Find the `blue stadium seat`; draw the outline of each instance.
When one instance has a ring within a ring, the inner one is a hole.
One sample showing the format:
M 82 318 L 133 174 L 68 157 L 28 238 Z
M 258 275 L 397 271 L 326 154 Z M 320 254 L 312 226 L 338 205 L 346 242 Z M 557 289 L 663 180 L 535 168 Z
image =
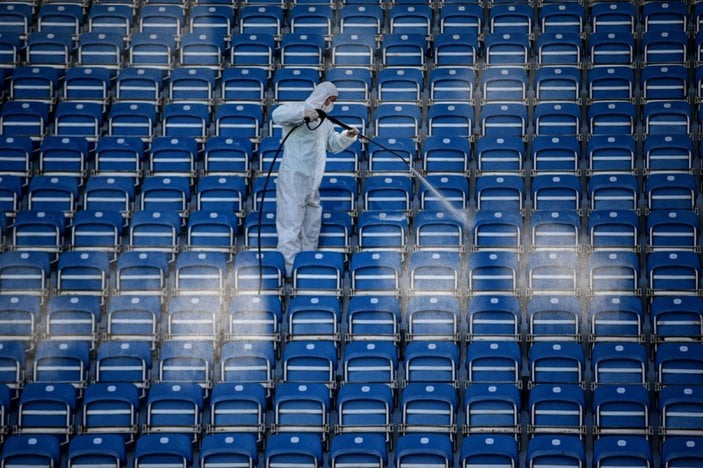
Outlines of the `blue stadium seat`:
M 401 256 L 400 252 L 378 251 L 357 252 L 352 255 L 350 267 L 351 283 L 351 295 L 363 295 L 374 294 L 398 296 L 401 291 Z
M 456 386 L 459 366 L 459 352 L 456 344 L 444 341 L 421 341 L 413 340 L 406 345 L 404 360 L 405 371 L 404 376 L 405 382 L 409 384 L 414 383 L 445 383 Z
M 247 194 L 246 179 L 236 176 L 213 175 L 200 177 L 196 189 L 195 209 L 207 212 L 214 212 L 224 216 L 233 214 L 239 217 L 243 216 L 246 206 L 246 198 Z
M 235 435 L 223 433 L 225 434 L 209 434 L 202 441 L 199 459 L 200 466 L 204 468 L 213 467 L 223 464 L 228 464 L 232 466 L 256 466 L 258 463 L 258 457 L 256 441 L 253 436 L 246 434 L 237 434 Z
M 49 254 L 45 252 L 19 251 L 10 251 L 0 254 L 0 290 L 5 294 L 27 294 L 41 297 L 45 297 L 48 291 L 50 272 L 50 258 Z
M 10 31 L 0 31 L 0 67 L 3 69 L 10 68 L 14 68 L 19 65 L 22 60 L 21 55 L 23 45 L 20 34 Z M 24 24 L 24 19 L 22 19 L 20 23 Z M 6 15 L 4 11 L 2 15 Z M 24 28 L 22 24 L 20 28 Z
M 0 349 L 3 353 L 0 357 L 0 364 L 2 364 L 2 370 L 0 373 L 0 382 L 9 388 L 13 396 L 19 395 L 20 389 L 25 385 L 25 376 L 27 365 L 27 349 L 31 346 L 31 342 L 27 343 L 15 339 L 8 341 L 4 341 L 0 343 Z
M 173 297 L 169 303 L 166 327 L 166 338 L 172 340 L 182 340 L 215 341 L 219 338 L 219 324 L 218 320 L 221 310 L 221 296 L 206 295 L 207 291 L 200 285 L 190 291 L 185 287 L 181 278 L 181 283 L 176 286 L 178 295 Z M 209 266 L 213 270 L 218 270 L 217 260 L 213 260 L 213 265 L 202 265 L 202 259 L 194 261 L 192 265 L 188 265 L 186 260 L 180 257 L 190 252 L 184 252 L 178 257 L 175 276 L 183 278 L 189 271 L 194 271 L 194 277 L 202 274 L 199 270 L 207 272 Z
M 132 295 L 116 295 L 111 295 L 107 306 L 106 337 L 112 340 L 123 340 L 146 341 L 153 349 L 159 335 L 160 317 L 161 306 L 159 297 Z
M 539 22 L 541 33 L 570 33 L 581 34 L 584 29 L 584 25 L 586 21 L 586 12 L 582 5 L 574 4 L 554 4 L 550 3 L 543 6 L 539 11 Z
M 485 53 L 485 61 L 488 66 L 522 66 L 526 65 L 531 54 L 531 46 L 528 35 L 523 33 L 490 33 L 485 35 L 484 41 Z
M 47 103 L 27 101 L 11 101 L 4 104 L 0 116 L 0 131 L 4 136 L 21 137 L 28 137 L 35 141 L 40 141 L 47 133 L 49 121 L 48 108 Z
M 633 296 L 601 296 L 592 298 L 589 303 L 588 310 L 591 326 L 591 332 L 590 341 L 595 342 L 619 342 L 640 341 L 643 337 L 644 314 L 640 298 Z
M 304 101 L 310 94 L 319 81 L 319 72 L 311 68 L 295 68 L 282 68 L 275 71 L 273 78 L 273 95 L 274 101 L 280 103 L 288 101 Z M 270 131 L 268 136 L 280 136 Z M 270 112 L 274 112 L 271 107 Z
M 528 34 L 532 33 L 534 19 L 534 9 L 529 5 L 496 5 L 489 11 L 488 24 L 490 33 L 507 33 Z
M 629 174 L 595 174 L 588 180 L 588 196 L 591 210 L 634 210 L 638 209 L 639 191 L 638 182 L 634 176 Z
M 270 341 L 274 343 L 279 340 L 282 307 L 280 298 L 270 295 L 265 296 L 255 295 L 240 295 L 233 297 L 230 303 L 228 313 L 228 332 L 226 336 L 226 340 L 239 340 L 243 339 L 250 340 Z
M 252 342 L 242 341 L 234 341 L 226 343 L 222 348 L 220 359 L 219 378 L 220 383 L 235 384 L 254 384 L 266 391 L 266 397 L 270 397 L 271 389 L 274 388 L 275 354 L 273 343 L 264 341 L 255 342 L 257 337 L 253 337 Z
M 386 68 L 378 72 L 377 77 L 377 98 L 380 104 L 397 103 L 419 103 L 421 99 L 421 94 L 424 88 L 424 80 L 421 70 L 410 68 Z
M 289 383 L 324 383 L 332 392 L 334 388 L 337 368 L 337 350 L 333 341 L 307 340 L 305 341 L 294 341 L 287 343 L 284 349 L 281 362 L 283 369 L 283 381 Z
M 326 440 L 329 423 L 330 399 L 327 387 L 321 383 L 281 383 L 276 386 L 273 402 L 273 417 L 272 430 L 274 434 L 284 434 L 291 433 L 295 434 L 306 433 L 314 434 Z M 271 447 L 270 438 L 266 446 Z M 307 445 L 308 450 L 311 445 Z
M 132 31 L 134 9 L 130 5 L 124 4 L 108 4 L 96 3 L 91 6 L 87 15 L 88 31 L 119 34 L 123 37 L 128 37 Z
M 644 125 L 644 130 L 647 135 L 687 135 L 691 129 L 692 115 L 692 111 L 690 105 L 683 101 L 651 101 L 644 104 L 642 111 L 642 118 Z
M 592 100 L 631 100 L 634 96 L 635 82 L 634 71 L 629 66 L 615 66 L 597 67 L 590 69 L 587 73 L 587 81 L 588 97 Z
M 95 364 L 95 382 L 102 384 L 130 384 L 137 388 L 140 398 L 144 396 L 150 384 L 152 366 L 151 343 L 143 341 L 120 341 L 104 341 L 98 348 Z
M 467 318 L 468 332 L 467 338 L 472 341 L 483 340 L 517 340 L 521 329 L 520 307 L 516 298 L 509 296 L 486 296 L 475 296 L 469 301 Z
M 338 99 L 339 103 L 346 102 L 360 102 L 365 104 L 369 103 L 372 82 L 371 71 L 363 68 L 359 68 L 348 66 L 337 66 L 327 70 L 325 74 L 326 80 L 331 82 L 336 85 L 339 93 Z
M 346 344 L 342 358 L 342 381 L 345 385 L 351 383 L 376 383 L 385 384 L 393 387 L 397 386 L 398 358 L 398 349 L 394 343 L 381 341 L 353 341 Z
M 25 435 L 14 435 L 8 438 L 3 448 L 0 462 L 7 467 L 27 465 L 48 466 L 59 466 L 61 462 L 61 454 L 60 441 L 58 437 L 54 435 L 44 434 L 27 434 Z
M 207 105 L 203 104 L 187 104 L 171 103 L 164 106 L 162 114 L 162 135 L 172 137 L 194 138 L 199 142 L 203 142 L 208 134 L 208 129 L 210 122 L 210 113 Z
M 637 123 L 637 115 L 635 106 L 629 102 L 614 101 L 610 102 L 602 102 L 598 101 L 591 104 L 588 108 L 588 130 L 591 135 L 634 135 Z
M 541 67 L 536 71 L 535 78 L 535 91 L 538 102 L 561 101 L 579 101 L 581 92 L 581 78 L 580 71 L 574 67 L 550 67 Z
M 251 161 L 253 158 L 253 144 L 249 139 L 243 138 L 226 138 L 211 136 L 206 141 L 203 152 L 203 166 L 204 174 L 211 175 L 240 175 L 247 176 L 251 168 Z
M 407 466 L 429 466 L 446 467 L 453 466 L 454 461 L 452 445 L 452 441 L 448 435 L 419 433 L 420 434 L 406 434 L 399 437 L 395 451 L 394 468 L 401 468 Z
M 179 63 L 183 66 L 192 67 L 201 67 L 205 69 L 213 70 L 219 74 L 224 63 L 225 39 L 214 31 L 194 31 L 190 33 L 183 34 L 178 52 Z
M 205 104 L 212 105 L 216 86 L 216 79 L 215 72 L 211 69 L 194 66 L 187 66 L 183 66 L 175 68 L 168 77 L 167 87 L 164 94 L 166 94 L 170 102 L 182 103 Z
M 520 271 L 518 264 L 517 253 L 506 251 L 486 251 L 473 252 L 468 261 L 469 293 L 473 296 L 491 294 L 507 295 L 514 294 L 517 290 Z
M 700 277 L 701 265 L 697 254 L 692 252 L 656 251 L 648 255 L 646 265 L 650 291 L 650 295 L 695 295 L 700 288 Z
M 527 307 L 528 341 L 579 341 L 581 331 L 580 327 L 581 307 L 577 298 L 568 296 L 547 296 L 543 297 L 533 297 L 528 300 Z
M 82 194 L 82 205 L 84 210 L 99 211 L 104 213 L 118 213 L 120 216 L 120 230 L 121 232 L 122 219 L 127 219 L 132 212 L 135 199 L 135 189 L 133 181 L 127 177 L 117 177 L 96 175 L 89 177 Z M 73 225 L 75 228 L 75 220 Z
M 575 67 L 581 65 L 582 43 L 580 35 L 576 33 L 562 32 L 551 33 L 545 32 L 538 36 L 535 46 L 538 63 L 543 66 L 548 65 L 566 65 Z
M 372 124 L 375 135 L 382 138 L 416 138 L 419 134 L 422 123 L 421 113 L 419 108 L 415 105 L 398 103 L 394 104 L 387 103 L 376 106 L 375 118 Z
M 374 384 L 346 383 L 339 390 L 336 402 L 337 420 L 336 426 L 339 433 L 348 434 L 364 433 L 381 435 L 383 442 L 389 442 L 392 430 L 392 416 L 394 408 L 394 402 L 391 389 L 386 385 L 378 383 Z
M 595 385 L 611 384 L 622 385 L 645 385 L 647 376 L 648 358 L 644 346 L 639 343 L 619 343 L 597 343 L 593 346 L 591 358 L 593 381 Z
M 323 176 L 319 189 L 320 193 L 320 200 L 323 210 L 330 213 L 339 212 L 352 214 L 356 212 L 357 208 L 358 189 L 358 182 L 354 174 L 350 175 L 335 175 Z
M 148 295 L 162 297 L 166 294 L 167 279 L 169 270 L 167 253 L 156 251 L 138 251 L 134 250 L 122 252 L 119 256 L 114 274 L 115 284 L 115 290 L 117 294 L 140 295 Z
M 126 463 L 127 457 L 123 439 L 119 435 L 109 434 L 102 435 L 79 435 L 74 437 L 70 442 L 67 455 L 68 459 L 67 463 L 69 468 L 100 465 L 113 466 L 120 466 Z
M 634 59 L 635 49 L 635 43 L 634 38 L 631 32 L 616 31 L 606 32 L 602 32 L 598 31 L 591 34 L 587 42 L 588 51 L 590 63 L 595 66 L 603 66 L 630 65 Z
M 34 176 L 29 183 L 27 211 L 36 213 L 40 212 L 55 213 L 62 214 L 68 218 L 72 217 L 77 206 L 78 196 L 78 180 L 71 177 L 49 176 Z
M 429 5 L 423 5 L 419 4 L 411 5 L 394 4 L 390 9 L 388 13 L 389 33 L 394 34 L 414 34 L 428 36 L 430 35 L 434 23 L 433 10 Z
M 158 137 L 153 140 L 149 153 L 148 162 L 148 174 L 153 175 L 181 177 L 193 177 L 195 173 L 195 167 L 199 160 L 199 151 L 197 141 L 193 138 L 162 137 Z
M 150 387 L 146 403 L 146 420 L 143 433 L 148 434 L 157 434 L 161 433 L 174 434 L 183 434 L 188 436 L 188 440 L 197 440 L 201 428 L 203 403 L 202 389 L 196 383 L 156 383 Z M 139 444 L 139 439 L 134 458 L 138 458 Z
M 589 285 L 590 293 L 594 295 L 608 294 L 611 295 L 637 295 L 640 293 L 639 288 L 640 270 L 639 272 L 639 258 L 637 254 L 633 252 L 607 252 L 600 251 L 592 252 L 588 257 Z
M 356 34 L 360 37 L 372 36 L 376 36 L 380 34 L 384 23 L 383 10 L 380 5 L 369 4 L 357 5 L 347 3 L 340 8 L 339 13 L 339 25 L 340 33 L 345 34 Z
M 471 33 L 477 36 L 483 32 L 483 27 L 484 17 L 481 5 L 469 3 L 465 3 L 456 4 L 448 3 L 439 11 L 439 29 L 440 33 Z
M 481 82 L 482 88 L 483 100 L 489 102 L 502 102 L 525 101 L 527 97 L 528 78 L 526 71 L 519 68 L 507 67 L 489 67 L 484 71 Z
M 344 276 L 344 257 L 342 253 L 321 251 L 301 251 L 296 254 L 293 265 L 292 294 L 308 294 L 341 296 Z
M 441 294 L 458 295 L 464 278 L 462 271 L 460 255 L 456 252 L 442 252 L 421 251 L 412 253 L 409 268 L 409 292 L 416 295 L 431 294 Z
M 527 108 L 524 104 L 512 103 L 491 103 L 482 105 L 480 119 L 480 131 L 482 136 L 505 136 L 524 137 L 527 129 Z
M 620 4 L 616 3 L 604 2 L 591 9 L 591 13 L 590 18 L 593 31 L 598 32 L 622 31 L 634 33 L 635 27 L 637 20 L 637 15 L 636 10 L 633 5 Z
M 233 267 L 234 281 L 234 288 L 235 292 L 254 292 L 259 290 L 259 279 L 263 280 L 261 286 L 264 291 L 259 291 L 259 294 L 278 294 L 282 291 L 283 285 L 283 279 L 285 275 L 285 269 L 282 253 L 275 251 L 265 251 L 261 253 L 261 263 L 258 252 L 255 251 L 239 252 L 235 258 L 235 262 Z
M 520 391 L 516 385 L 508 383 L 471 383 L 464 394 L 463 404 L 466 417 L 464 431 L 466 435 L 465 440 L 479 434 L 510 434 L 510 438 L 515 440 L 515 435 L 519 429 L 521 410 L 521 400 Z
M 174 54 L 177 48 L 175 39 L 176 35 L 175 31 L 168 33 L 164 31 L 142 32 L 132 34 L 130 46 L 128 50 L 128 64 L 132 67 L 138 67 L 151 68 L 165 72 L 173 67 L 175 62 L 175 58 Z M 176 29 L 176 23 L 171 25 L 172 29 Z M 156 19 L 160 19 L 160 16 L 155 16 Z
M 642 437 L 624 435 L 622 436 L 615 436 L 603 437 L 594 442 L 593 461 L 592 467 L 596 468 L 602 468 L 616 466 L 652 466 L 652 452 L 650 443 L 646 438 Z
M 330 468 L 342 468 L 346 466 L 386 466 L 388 459 L 388 453 L 385 442 L 382 436 L 373 434 L 343 434 L 333 437 L 329 451 L 330 463 Z
M 285 12 L 280 6 L 274 5 L 247 5 L 239 11 L 239 32 L 250 34 L 269 34 L 272 36 L 279 36 L 283 27 Z
M 578 136 L 581 132 L 581 114 L 579 105 L 574 103 L 564 102 L 566 103 L 540 103 L 535 106 L 534 113 L 534 127 L 535 135 L 542 136 Z
M 213 386 L 209 407 L 209 416 L 207 429 L 208 433 L 248 433 L 237 445 L 248 445 L 244 439 L 251 437 L 256 448 L 256 442 L 260 442 L 264 431 L 265 416 L 268 406 L 265 391 L 261 385 L 253 383 L 220 383 Z M 220 445 L 225 441 L 220 440 L 218 444 L 211 446 L 212 455 L 216 454 L 218 446 L 225 448 Z M 208 456 L 213 464 L 219 457 Z M 210 446 L 208 442 L 204 439 L 202 444 Z M 207 452 L 204 446 L 200 452 Z M 225 434 L 215 437 L 221 439 Z
M 701 349 L 703 345 L 699 343 L 662 343 L 658 345 L 654 361 L 657 377 L 657 383 L 662 386 L 683 385 L 700 385 L 703 380 L 703 359 L 701 355 Z
M 31 382 L 51 384 L 62 383 L 70 384 L 77 389 L 85 387 L 87 383 L 90 361 L 90 347 L 88 343 L 79 341 L 45 341 L 38 344 L 31 371 Z
M 31 348 L 39 336 L 40 302 L 38 297 L 21 294 L 16 295 L 10 294 L 3 294 L 0 298 L 0 341 L 5 342 L 22 342 L 27 348 Z M 8 355 L 13 354 L 8 351 Z M 13 347 L 16 345 L 8 345 Z
M 478 210 L 497 211 L 504 211 L 502 212 L 514 211 L 518 212 L 522 210 L 525 198 L 525 189 L 523 177 L 518 176 L 504 175 L 489 176 L 485 175 L 477 178 L 475 188 L 475 197 Z
M 172 176 L 147 176 L 142 181 L 141 193 L 138 202 L 139 208 L 142 213 L 148 214 L 142 218 L 157 220 L 161 216 L 153 216 L 153 214 L 163 212 L 164 216 L 170 211 L 183 215 L 188 208 L 191 194 L 190 189 L 190 180 L 186 177 Z M 135 224 L 136 212 L 132 219 L 133 226 Z M 177 240 L 174 239 L 174 246 Z
M 137 137 L 148 142 L 155 136 L 155 129 L 157 122 L 156 108 L 151 103 L 115 102 L 111 107 L 108 117 L 108 135 L 123 137 L 126 139 L 130 137 Z
M 578 176 L 568 174 L 556 175 L 548 175 L 535 175 L 532 179 L 532 195 L 533 209 L 537 210 L 556 211 L 579 211 L 581 204 L 581 184 Z
M 648 391 L 644 386 L 638 385 L 621 386 L 617 385 L 598 385 L 593 392 L 592 410 L 594 417 L 594 435 L 603 436 L 629 434 L 636 435 L 651 435 L 650 417 L 651 411 L 651 405 Z
M 476 144 L 476 157 L 477 167 L 481 174 L 502 173 L 508 173 L 521 171 L 523 167 L 523 161 L 525 158 L 525 147 L 522 139 L 517 136 L 496 136 L 486 135 L 479 138 Z
M 641 74 L 640 80 L 642 92 L 642 97 L 647 100 L 685 100 L 688 89 L 688 75 L 687 70 L 684 66 L 671 64 L 665 65 L 649 65 L 644 67 Z
M 408 383 L 402 390 L 399 401 L 400 419 L 399 432 L 401 437 L 406 434 L 442 434 L 448 436 L 453 442 L 456 428 L 456 411 L 458 406 L 456 389 L 448 383 L 434 383 Z
M 115 98 L 117 102 L 151 103 L 156 104 L 162 100 L 163 80 L 162 71 L 156 69 L 145 67 L 126 67 L 118 72 L 115 85 Z
M 156 381 L 164 383 L 191 382 L 198 385 L 206 392 L 211 387 L 214 367 L 214 346 L 211 341 L 183 340 L 164 340 L 161 346 L 158 364 Z
M 170 211 L 162 211 L 142 210 L 134 213 L 131 220 L 128 230 L 128 248 L 136 251 L 169 254 L 171 259 L 178 246 L 178 238 L 180 231 L 180 218 L 177 213 Z M 165 210 L 174 209 L 172 207 Z
M 272 435 L 267 442 L 264 454 L 264 463 L 266 468 L 272 468 L 282 465 L 289 465 L 298 466 L 302 468 L 318 468 L 322 466 L 323 454 L 321 437 L 316 434 L 298 433 L 291 434 L 281 433 Z
M 399 341 L 400 335 L 400 303 L 397 298 L 381 296 L 354 296 L 349 299 L 346 315 L 346 327 L 345 340 L 350 341 L 379 340 Z
M 315 341 L 331 341 L 337 344 L 340 339 L 341 306 L 338 298 L 327 296 L 306 294 L 305 290 L 302 294 L 291 297 L 287 310 L 288 324 L 286 339 L 290 340 Z
M 257 210 L 249 212 L 244 221 L 244 239 L 245 243 L 244 248 L 246 250 L 258 249 L 271 251 L 276 249 L 277 243 L 277 238 L 275 220 L 275 212 L 265 211 L 260 214 Z
M 174 38 L 179 38 L 185 26 L 185 10 L 179 6 L 175 5 L 145 5 L 140 11 L 137 20 L 140 33 L 153 33 Z
M 202 32 L 210 33 L 222 38 L 228 42 L 234 29 L 235 20 L 233 11 L 225 5 L 207 4 L 202 4 L 205 2 L 199 2 L 199 4 L 193 6 L 190 11 L 189 21 L 190 31 L 195 33 Z
M 650 134 L 646 136 L 643 148 L 644 164 L 645 169 L 648 173 L 665 172 L 690 172 L 693 168 L 693 142 L 682 135 L 672 135 Z
M 59 87 L 58 72 L 54 69 L 49 67 L 31 66 L 21 66 L 14 69 L 10 78 L 9 89 L 10 92 L 9 97 L 14 100 L 31 101 L 43 102 L 53 106 L 56 102 Z
M 558 465 L 577 467 L 581 468 L 586 466 L 586 459 L 584 447 L 584 442 L 576 436 L 570 435 L 537 435 L 528 442 L 526 458 L 526 468 L 534 468 Z
M 324 66 L 327 47 L 325 38 L 322 34 L 302 33 L 296 33 L 290 32 L 283 35 L 280 44 L 280 55 L 281 65 L 285 67 L 311 68 L 319 70 Z
M 517 443 L 514 438 L 507 435 L 496 434 L 483 435 L 479 434 L 466 437 L 463 440 L 460 453 L 462 468 L 466 468 L 483 465 L 486 466 L 500 466 L 513 467 L 518 466 L 519 454 Z
M 228 60 L 230 64 L 238 67 L 242 66 L 270 70 L 274 63 L 274 55 L 276 51 L 274 35 L 262 32 L 251 32 L 253 33 L 235 34 L 233 35 L 229 51 Z
M 0 29 L 6 33 L 13 33 L 19 35 L 27 35 L 32 27 L 33 14 L 34 14 L 32 5 L 28 3 L 18 2 L 6 2 L 0 9 L 0 13 L 3 18 L 0 22 Z
M 438 136 L 451 137 L 470 138 L 473 133 L 474 117 L 473 108 L 470 104 L 458 103 L 434 103 L 428 108 L 427 123 L 428 136 Z
M 423 67 L 425 64 L 425 58 L 427 50 L 427 45 L 424 35 L 419 34 L 393 33 L 387 33 L 383 35 L 381 47 L 381 56 L 384 64 L 388 67 Z
M 45 66 L 57 69 L 60 73 L 66 69 L 71 62 L 75 46 L 72 39 L 72 32 L 62 31 L 47 32 L 38 30 L 28 34 L 25 51 L 26 63 L 32 66 Z
M 407 308 L 407 326 L 406 339 L 424 341 L 429 340 L 458 342 L 460 338 L 460 306 L 457 298 L 445 295 L 424 294 L 414 296 L 409 298 Z
M 584 350 L 580 343 L 560 341 L 556 342 L 535 342 L 531 347 L 529 354 L 530 380 L 533 383 L 555 383 L 564 384 L 568 383 L 577 384 L 581 383 L 585 370 L 585 361 Z
M 612 210 L 605 209 L 601 210 L 590 211 L 588 225 L 589 245 L 595 250 L 627 250 L 636 251 L 639 247 L 639 222 L 637 214 L 630 210 Z
M 682 467 L 693 463 L 694 465 L 703 461 L 700 450 L 700 446 L 703 442 L 702 437 L 672 437 L 666 439 L 662 445 L 661 453 L 662 467 L 669 468 Z
M 529 294 L 536 295 L 554 294 L 563 295 L 575 295 L 579 293 L 580 264 L 577 253 L 566 251 L 540 251 L 532 253 L 528 258 L 527 270 Z
M 162 465 L 187 466 L 192 463 L 193 456 L 190 437 L 184 434 L 167 433 L 163 434 L 153 433 L 155 434 L 143 434 L 137 440 L 134 452 L 134 468 L 146 468 L 156 465 Z
M 18 212 L 15 221 L 12 238 L 14 249 L 22 251 L 22 253 L 39 252 L 45 252 L 49 254 L 54 261 L 58 253 L 62 250 L 64 239 L 66 221 L 66 217 L 62 212 L 26 210 Z M 31 281 L 28 281 L 29 288 L 33 287 Z M 40 265 L 43 265 L 43 260 L 40 260 Z
M 452 67 L 469 70 L 471 66 L 478 62 L 480 49 L 477 36 L 473 34 L 453 32 L 455 33 L 437 33 L 434 38 L 433 47 L 434 65 L 441 68 Z
M 683 296 L 679 297 L 653 297 L 650 307 L 650 317 L 654 342 L 678 341 L 682 342 L 693 340 L 700 336 L 703 325 L 703 316 L 700 298 Z
M 266 71 L 262 69 L 253 67 L 235 67 L 225 69 L 222 74 L 221 85 L 221 96 L 222 101 L 227 103 L 248 102 L 253 102 L 263 104 L 268 88 L 268 79 Z
M 521 379 L 521 373 L 522 359 L 519 344 L 515 342 L 505 341 L 474 341 L 468 344 L 466 357 L 467 383 L 471 384 L 480 383 L 507 383 L 518 384 Z
M 362 201 L 365 210 L 385 211 L 389 212 L 398 211 L 403 211 L 407 212 L 412 208 L 413 194 L 413 187 L 412 180 L 409 176 L 401 175 L 374 175 L 366 178 L 362 193 Z
M 112 80 L 114 73 L 109 69 L 102 67 L 79 67 L 67 69 L 60 97 L 66 101 L 71 101 L 95 103 L 100 104 L 104 111 L 112 94 Z
M 703 409 L 703 396 L 698 386 L 694 384 L 683 384 L 664 387 L 660 392 L 658 408 L 660 412 L 661 420 L 660 430 L 663 437 L 667 438 L 674 436 L 694 437 L 702 435 L 701 427 L 701 409 Z
M 328 39 L 332 32 L 332 26 L 334 22 L 334 12 L 330 5 L 295 5 L 290 11 L 289 25 L 291 33 L 310 34 L 319 34 Z
M 399 173 L 407 174 L 414 158 L 415 148 L 415 143 L 410 136 L 402 137 L 381 138 L 373 140 L 383 146 L 376 144 L 370 145 L 367 151 L 368 168 L 370 172 L 375 173 L 369 175 L 381 175 L 383 172 L 392 175 Z
M 642 63 L 648 65 L 662 63 L 668 63 L 677 64 L 684 63 L 688 57 L 688 38 L 686 32 L 673 30 L 651 30 L 644 33 L 642 39 Z
M 83 400 L 83 409 L 80 424 L 81 433 L 87 434 L 96 437 L 107 434 L 116 435 L 121 447 L 124 448 L 124 443 L 133 441 L 137 434 L 140 403 L 137 387 L 130 383 L 92 383 L 86 388 Z M 96 456 L 99 452 L 90 452 L 86 450 L 84 456 Z M 108 457 L 112 455 L 106 448 L 102 447 L 105 451 L 104 456 Z M 87 445 L 84 449 L 88 449 L 91 445 Z M 109 436 L 106 442 L 111 442 Z M 75 436 L 74 441 L 79 438 Z
M 101 306 L 100 297 L 90 296 L 90 291 L 83 292 L 79 290 L 67 292 L 81 294 L 77 295 L 54 296 L 50 299 L 47 306 L 45 330 L 47 340 L 76 341 L 87 342 L 93 350 L 98 339 L 99 326 L 101 321 Z M 99 268 L 100 260 L 95 259 L 95 266 Z M 62 275 L 66 275 L 64 262 Z M 104 294 L 105 289 L 99 291 Z
M 122 64 L 125 46 L 124 39 L 120 34 L 107 32 L 85 32 L 80 35 L 78 43 L 77 54 L 77 63 L 82 66 L 98 67 L 110 70 L 114 73 L 121 68 Z
M 529 229 L 530 229 L 531 245 L 532 250 L 570 250 L 574 251 L 578 250 L 581 240 L 580 218 L 578 212 L 574 211 L 546 211 L 540 210 L 532 212 Z
M 7 191 L 7 194 L 16 193 L 17 188 L 17 184 L 23 185 L 21 178 L 27 178 L 30 174 L 30 167 L 34 150 L 32 140 L 27 137 L 0 136 L 0 163 L 3 167 L 0 171 L 0 177 L 3 177 L 2 184 L 5 188 L 3 192 Z M 9 200 L 7 200 L 4 193 L 0 198 L 0 206 L 6 205 L 9 201 L 8 207 L 12 208 L 19 200 L 14 200 L 15 196 L 11 196 Z M 65 149 L 66 154 L 70 152 L 70 149 Z M 68 141 L 66 146 L 73 146 Z
M 449 213 L 442 211 L 418 211 L 414 218 L 415 246 L 416 249 L 433 251 L 440 250 L 444 250 L 460 252 L 464 250 L 464 233 L 467 227 L 465 221 Z
M 528 432 L 532 435 L 545 434 L 572 434 L 580 438 L 584 435 L 586 427 L 585 417 L 586 413 L 585 392 L 579 385 L 571 384 L 564 385 L 538 384 L 530 388 L 527 411 L 529 416 Z

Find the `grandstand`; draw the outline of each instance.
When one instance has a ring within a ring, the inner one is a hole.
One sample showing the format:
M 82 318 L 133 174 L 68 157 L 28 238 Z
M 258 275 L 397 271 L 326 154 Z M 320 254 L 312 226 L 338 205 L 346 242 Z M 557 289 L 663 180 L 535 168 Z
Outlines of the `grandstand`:
M 703 296 L 701 256 L 703 65 L 703 3 L 692 0 L 613 1 L 227 0 L 0 0 L 0 467 L 227 467 L 274 468 L 703 467 Z M 340 93 L 331 116 L 357 128 L 365 138 L 328 159 L 320 195 L 324 211 L 319 250 L 298 253 L 292 278 L 286 280 L 283 258 L 276 250 L 275 203 L 276 151 L 284 134 L 269 118 L 277 104 L 302 100 L 323 79 L 335 83 Z

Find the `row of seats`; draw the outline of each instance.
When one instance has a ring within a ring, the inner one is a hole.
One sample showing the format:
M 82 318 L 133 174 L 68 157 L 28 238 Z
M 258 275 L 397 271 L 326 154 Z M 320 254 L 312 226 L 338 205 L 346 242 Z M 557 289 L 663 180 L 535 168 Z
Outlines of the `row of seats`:
M 383 444 L 381 436 L 369 434 L 341 434 L 332 439 L 329 451 L 329 466 L 336 468 L 361 465 L 398 467 L 421 464 L 425 466 L 454 466 L 455 460 L 452 444 L 448 437 L 436 434 L 408 434 L 400 437 L 393 457 Z M 195 455 L 186 435 L 164 433 L 145 435 L 136 440 L 134 468 L 158 465 L 191 466 L 194 462 L 203 467 L 218 466 L 223 463 L 234 465 L 257 466 L 260 460 L 251 437 L 245 434 L 212 434 L 203 439 L 199 456 Z M 304 433 L 295 435 L 281 434 L 272 436 L 261 459 L 266 466 L 290 465 L 310 467 L 324 466 L 323 444 L 318 435 Z M 520 460 L 517 442 L 508 435 L 476 435 L 464 439 L 457 461 L 462 468 L 486 464 L 516 467 Z M 633 436 L 613 436 L 600 438 L 594 445 L 592 466 L 599 468 L 621 464 L 639 463 L 642 467 L 653 464 L 651 445 L 645 438 Z M 544 436 L 535 436 L 528 444 L 526 462 L 531 466 L 559 463 L 565 466 L 586 466 L 587 457 L 583 442 L 572 436 Z M 100 436 L 80 435 L 69 446 L 68 460 L 69 466 L 100 463 L 115 466 L 126 461 L 125 451 L 119 436 Z M 48 464 L 60 462 L 58 443 L 53 436 L 16 436 L 8 440 L 8 447 L 3 454 L 3 461 L 9 463 L 39 462 Z M 669 467 L 699 464 L 701 438 L 673 437 L 664 442 L 662 448 L 662 466 Z

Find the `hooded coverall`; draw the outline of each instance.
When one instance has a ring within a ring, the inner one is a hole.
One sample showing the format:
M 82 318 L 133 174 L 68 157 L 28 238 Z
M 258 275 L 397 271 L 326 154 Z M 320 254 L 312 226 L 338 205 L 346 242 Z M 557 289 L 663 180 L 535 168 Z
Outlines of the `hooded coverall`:
M 287 276 L 291 276 L 294 257 L 300 251 L 317 249 L 321 223 L 322 210 L 319 190 L 325 167 L 327 151 L 337 153 L 343 150 L 355 141 L 356 137 L 336 132 L 332 123 L 327 120 L 317 120 L 301 126 L 292 133 L 284 145 L 282 161 L 278 173 L 276 192 L 276 225 L 278 241 L 277 249 L 284 255 Z M 316 86 L 309 97 L 303 102 L 286 103 L 276 108 L 272 115 L 273 121 L 282 127 L 285 136 L 294 126 L 299 124 L 317 108 L 329 113 L 332 107 L 331 103 L 326 103 L 330 96 L 337 96 L 337 88 L 331 82 L 322 82 Z

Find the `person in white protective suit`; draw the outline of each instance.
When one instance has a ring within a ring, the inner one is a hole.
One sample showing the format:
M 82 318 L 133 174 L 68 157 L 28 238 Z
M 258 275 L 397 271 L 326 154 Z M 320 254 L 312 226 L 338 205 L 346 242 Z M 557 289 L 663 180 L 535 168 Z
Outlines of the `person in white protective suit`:
M 294 257 L 300 251 L 317 249 L 321 223 L 322 212 L 319 190 L 325 167 L 327 151 L 337 153 L 343 150 L 356 140 L 358 132 L 354 129 L 338 133 L 327 119 L 320 121 L 320 115 L 317 110 L 322 110 L 325 114 L 331 111 L 338 94 L 336 87 L 330 82 L 322 82 L 315 87 L 309 97 L 303 102 L 286 103 L 276 108 L 272 115 L 273 122 L 282 126 L 284 136 L 303 121 L 307 123 L 294 130 L 284 145 L 282 161 L 278 172 L 276 192 L 276 225 L 278 241 L 277 249 L 284 255 L 286 267 L 286 276 L 291 276 Z

